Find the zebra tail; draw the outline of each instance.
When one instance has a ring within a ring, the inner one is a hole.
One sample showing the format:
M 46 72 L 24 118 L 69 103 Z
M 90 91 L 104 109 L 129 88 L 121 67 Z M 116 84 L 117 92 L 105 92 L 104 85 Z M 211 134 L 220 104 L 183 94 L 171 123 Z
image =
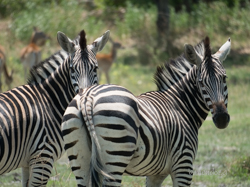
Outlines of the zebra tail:
M 99 149 L 97 145 L 98 142 L 95 141 L 98 141 L 95 136 L 94 138 L 92 135 L 92 153 L 90 167 L 91 179 L 89 187 L 90 186 L 97 187 L 102 186 L 103 177 L 105 176 L 108 177 L 108 175 L 104 170 L 104 169 L 100 155 L 98 149 Z
M 85 98 L 85 105 L 86 106 L 82 107 L 82 115 L 88 130 L 91 137 L 92 143 L 92 150 L 90 168 L 90 172 L 91 176 L 89 182 L 89 186 L 97 187 L 102 186 L 102 182 L 104 183 L 109 181 L 110 180 L 115 179 L 110 175 L 109 175 L 107 170 L 106 172 L 100 155 L 101 149 L 96 133 L 94 125 L 92 118 L 92 99 L 90 96 Z M 103 181 L 103 179 L 105 176 L 105 181 Z

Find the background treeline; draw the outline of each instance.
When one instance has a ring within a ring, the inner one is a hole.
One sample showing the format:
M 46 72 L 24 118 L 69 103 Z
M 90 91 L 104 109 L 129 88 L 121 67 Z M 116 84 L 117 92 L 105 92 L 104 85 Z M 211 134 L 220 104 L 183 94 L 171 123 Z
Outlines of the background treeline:
M 30 10 L 35 8 L 39 6 L 46 8 L 57 5 L 58 6 L 59 6 L 66 2 L 63 0 L 31 0 L 33 1 L 27 0 L 1 0 L 0 3 L 0 16 L 3 17 L 13 16 L 16 13 L 25 10 Z M 128 2 L 129 2 L 135 5 L 135 6 L 146 7 L 156 3 L 160 0 L 94 0 L 87 0 L 84 2 L 94 3 L 98 4 L 98 1 L 107 6 L 122 7 L 126 7 L 127 3 Z M 217 1 L 215 0 L 167 0 L 170 6 L 174 7 L 175 11 L 180 11 L 184 9 L 184 7 L 187 12 L 194 10 L 199 2 L 202 2 L 209 3 Z M 217 0 L 218 1 L 225 3 L 227 6 L 231 8 L 240 4 L 241 7 L 245 7 L 247 2 L 249 2 L 249 0 Z M 85 1 L 78 0 L 78 2 L 83 2 Z
M 79 31 L 84 28 L 88 34 L 89 40 L 93 39 L 98 35 L 108 29 L 112 31 L 113 36 L 126 43 L 128 47 L 132 47 L 136 51 L 140 63 L 145 64 L 153 64 L 179 54 L 182 50 L 183 40 L 187 43 L 196 43 L 207 35 L 218 45 L 224 42 L 225 38 L 230 37 L 235 41 L 234 46 L 234 50 L 243 48 L 248 45 L 246 40 L 250 35 L 250 18 L 249 14 L 250 10 L 250 0 L 223 0 L 219 1 L 211 0 L 115 0 L 75 0 L 71 1 L 63 0 L 35 0 L 31 1 L 27 0 L 0 0 L 0 18 L 11 20 L 8 26 L 8 34 L 3 39 L 8 38 L 10 47 L 14 45 L 18 41 L 24 43 L 28 43 L 34 25 L 47 33 L 54 39 L 58 30 L 67 33 L 70 37 L 74 38 Z M 57 40 L 52 40 L 50 44 L 57 45 Z M 124 61 L 129 62 L 131 58 L 130 57 Z

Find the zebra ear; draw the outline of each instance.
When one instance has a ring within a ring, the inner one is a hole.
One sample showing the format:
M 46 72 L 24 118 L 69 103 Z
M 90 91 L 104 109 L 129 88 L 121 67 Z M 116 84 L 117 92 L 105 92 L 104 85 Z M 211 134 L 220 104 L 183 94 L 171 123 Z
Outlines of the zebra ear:
M 75 44 L 63 33 L 59 31 L 57 33 L 57 39 L 59 44 L 62 48 L 64 50 L 69 53 L 71 53 L 75 52 Z
M 230 51 L 231 47 L 231 39 L 229 38 L 227 42 L 223 44 L 220 48 L 220 49 L 213 55 L 221 61 L 219 62 L 223 62 L 226 58 Z
M 185 57 L 190 63 L 195 64 L 198 66 L 200 66 L 201 62 L 202 64 L 202 59 L 203 59 L 195 50 L 193 46 L 189 44 L 185 44 L 184 47 L 184 53 Z
M 110 32 L 108 29 L 103 35 L 95 40 L 90 46 L 91 49 L 96 53 L 99 51 L 101 51 L 109 39 L 110 33 Z

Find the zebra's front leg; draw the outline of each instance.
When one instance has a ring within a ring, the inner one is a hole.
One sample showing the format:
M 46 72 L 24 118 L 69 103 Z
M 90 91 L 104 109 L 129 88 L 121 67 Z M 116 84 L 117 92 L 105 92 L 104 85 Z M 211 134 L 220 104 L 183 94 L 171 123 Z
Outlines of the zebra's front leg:
M 164 180 L 167 176 L 168 175 L 158 175 L 156 176 L 147 176 L 146 181 L 146 187 L 161 187 L 161 185 Z
M 29 177 L 28 186 L 31 187 L 37 186 L 41 187 L 45 187 L 46 186 L 51 174 L 53 167 L 54 161 L 50 155 L 46 155 L 49 157 L 41 157 L 41 156 L 31 159 L 30 163 L 29 172 Z M 44 154 L 46 154 L 45 152 Z
M 23 187 L 27 187 L 28 186 L 29 176 L 29 167 L 22 167 L 22 185 Z

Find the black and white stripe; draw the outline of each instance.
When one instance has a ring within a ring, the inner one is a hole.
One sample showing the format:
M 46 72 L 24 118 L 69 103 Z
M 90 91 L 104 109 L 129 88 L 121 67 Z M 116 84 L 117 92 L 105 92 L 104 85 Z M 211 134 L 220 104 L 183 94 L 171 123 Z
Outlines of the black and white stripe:
M 82 31 L 79 38 L 72 42 L 67 36 L 60 32 L 58 34 L 58 40 L 63 49 L 68 52 L 60 51 L 58 52 L 31 70 L 31 76 L 27 85 L 20 86 L 1 94 L 0 95 L 0 160 L 0 174 L 6 173 L 22 166 L 22 180 L 23 186 L 46 186 L 52 170 L 54 162 L 61 157 L 64 152 L 64 144 L 61 129 L 61 121 L 65 110 L 68 104 L 76 94 L 82 86 L 79 86 L 79 83 L 87 82 L 89 86 L 97 83 L 97 74 L 96 70 L 97 66 L 96 54 L 107 42 L 109 35 L 109 31 L 99 38 L 91 45 L 86 45 L 85 32 Z
M 193 164 L 198 146 L 198 131 L 210 111 L 212 112 L 215 125 L 219 128 L 225 128 L 229 122 L 229 117 L 226 106 L 228 96 L 225 78 L 225 70 L 222 64 L 230 49 L 230 39 L 224 44 L 216 54 L 212 55 L 209 44 L 209 38 L 205 38 L 202 42 L 195 47 L 186 44 L 184 55 L 157 68 L 155 75 L 155 81 L 158 87 L 158 91 L 148 92 L 137 97 L 121 86 L 111 85 L 95 85 L 81 91 L 72 101 L 66 110 L 63 118 L 62 129 L 66 149 L 72 170 L 76 178 L 78 186 L 121 186 L 122 175 L 141 176 L 147 176 L 147 187 L 159 187 L 165 178 L 170 174 L 173 181 L 173 186 L 191 186 Z M 196 64 L 192 66 L 189 62 Z

